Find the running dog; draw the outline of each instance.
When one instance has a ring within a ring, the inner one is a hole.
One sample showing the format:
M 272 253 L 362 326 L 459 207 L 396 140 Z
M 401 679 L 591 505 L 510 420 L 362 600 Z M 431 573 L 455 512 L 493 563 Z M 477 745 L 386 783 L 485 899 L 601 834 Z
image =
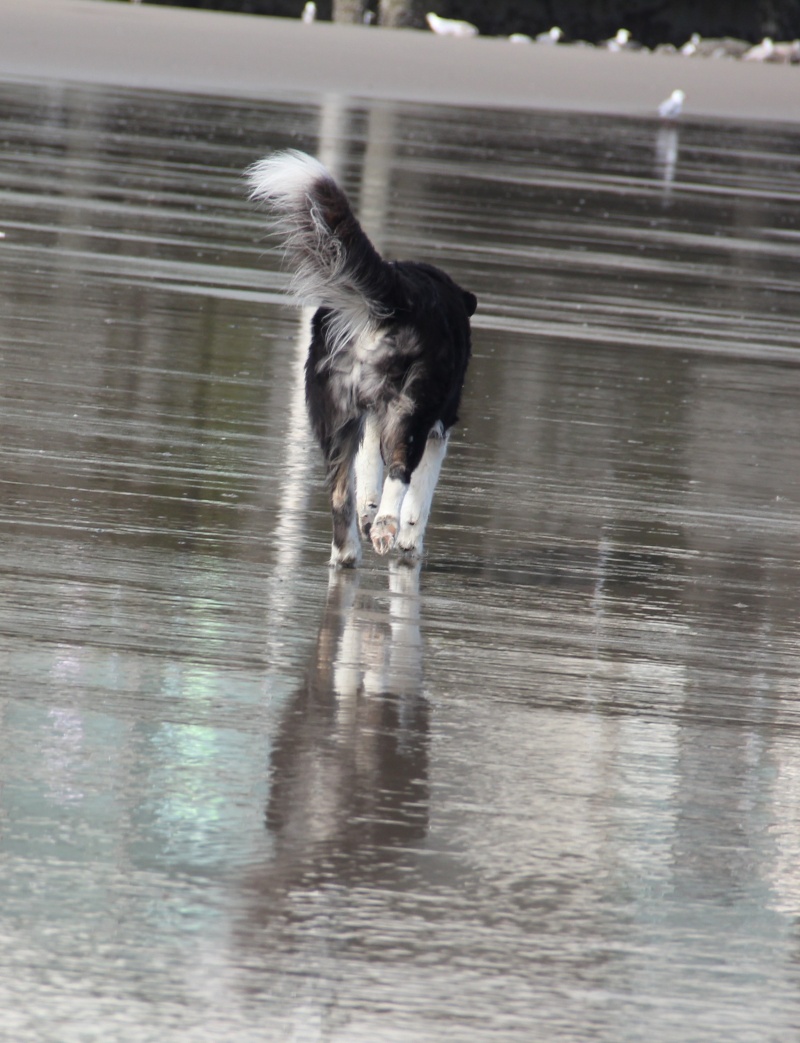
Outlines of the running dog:
M 396 548 L 402 557 L 413 562 L 420 557 L 433 495 L 459 405 L 471 350 L 469 319 L 477 307 L 476 296 L 460 288 L 446 273 L 429 264 L 405 261 L 387 262 L 378 253 L 359 224 L 342 189 L 318 160 L 294 149 L 267 156 L 246 171 L 253 199 L 271 206 L 293 276 L 294 295 L 316 306 L 305 373 L 307 405 L 311 424 L 325 458 L 333 524 L 331 566 L 356 566 L 361 558 L 360 532 L 380 555 Z

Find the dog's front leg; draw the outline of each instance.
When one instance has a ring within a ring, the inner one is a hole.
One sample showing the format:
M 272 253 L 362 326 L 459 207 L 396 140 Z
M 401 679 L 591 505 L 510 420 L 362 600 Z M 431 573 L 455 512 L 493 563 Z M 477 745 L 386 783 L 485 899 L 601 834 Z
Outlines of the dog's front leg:
M 429 425 L 425 418 L 404 410 L 401 405 L 384 426 L 382 442 L 382 455 L 386 463 L 388 474 L 384 484 L 378 511 L 370 532 L 374 549 L 380 554 L 385 554 L 395 546 L 400 526 L 401 510 L 414 472 L 419 464 L 425 450 Z
M 378 554 L 386 554 L 392 549 L 395 543 L 400 524 L 400 512 L 409 484 L 402 477 L 393 477 L 391 471 L 384 484 L 377 516 L 372 524 L 370 534 L 373 547 Z
M 429 433 L 422 459 L 412 475 L 408 492 L 402 504 L 400 523 L 400 530 L 397 540 L 397 548 L 407 563 L 418 560 L 422 554 L 425 531 L 441 467 L 447 451 L 448 433 L 444 431 L 441 423 L 437 423 Z

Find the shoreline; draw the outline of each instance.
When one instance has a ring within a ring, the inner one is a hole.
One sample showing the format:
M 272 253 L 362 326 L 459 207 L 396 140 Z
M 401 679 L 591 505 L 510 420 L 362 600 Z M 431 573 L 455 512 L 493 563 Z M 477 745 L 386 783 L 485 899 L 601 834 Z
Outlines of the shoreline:
M 605 50 L 564 45 L 512 44 L 498 37 L 450 38 L 416 30 L 375 28 L 326 22 L 304 25 L 298 20 L 100 0 L 4 0 L 0 44 L 0 81 L 59 82 L 174 91 L 208 95 L 259 97 L 340 95 L 358 99 L 386 99 L 437 104 L 634 116 L 656 118 L 656 105 L 678 86 L 686 92 L 685 118 L 799 123 L 800 119 L 800 67 L 638 52 L 611 53 Z

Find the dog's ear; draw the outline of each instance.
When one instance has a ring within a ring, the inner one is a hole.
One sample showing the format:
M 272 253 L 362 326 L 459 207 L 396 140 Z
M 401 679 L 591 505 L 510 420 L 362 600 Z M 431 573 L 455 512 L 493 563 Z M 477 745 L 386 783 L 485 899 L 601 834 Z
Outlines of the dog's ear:
M 477 308 L 477 299 L 475 295 L 468 291 L 462 291 L 464 304 L 468 316 L 472 316 L 475 312 Z

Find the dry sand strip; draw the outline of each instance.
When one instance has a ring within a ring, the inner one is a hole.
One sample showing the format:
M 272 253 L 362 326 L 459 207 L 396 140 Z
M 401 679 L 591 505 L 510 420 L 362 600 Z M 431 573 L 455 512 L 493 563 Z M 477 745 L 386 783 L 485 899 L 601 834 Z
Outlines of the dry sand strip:
M 800 122 L 800 66 L 778 66 L 644 53 L 613 53 L 587 48 L 517 44 L 494 38 L 454 39 L 423 32 L 320 23 L 308 26 L 293 20 L 96 0 L 0 0 L 0 80 L 61 81 L 248 97 L 315 96 L 325 92 L 356 98 L 377 98 L 481 106 L 654 116 L 657 104 L 678 86 L 687 93 L 686 116 Z

